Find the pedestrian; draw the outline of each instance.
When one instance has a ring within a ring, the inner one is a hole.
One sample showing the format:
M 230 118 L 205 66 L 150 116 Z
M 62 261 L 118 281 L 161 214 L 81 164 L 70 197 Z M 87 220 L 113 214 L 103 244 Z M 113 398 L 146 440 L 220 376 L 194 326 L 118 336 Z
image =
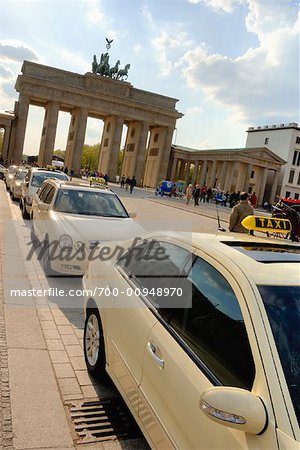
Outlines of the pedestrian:
M 130 181 L 131 181 L 129 177 L 127 175 L 125 182 L 125 190 L 128 191 L 128 187 L 130 186 Z
M 74 176 L 74 171 L 73 167 L 70 171 L 70 177 L 72 181 L 72 177 Z
M 107 185 L 109 180 L 109 177 L 107 173 L 103 176 L 103 177 L 105 181 L 106 186 Z
M 64 172 L 66 174 L 68 174 L 68 169 L 69 168 L 65 167 Z
M 194 202 L 194 206 L 199 206 L 200 189 L 200 188 L 199 184 L 196 184 L 193 194 Z
M 137 183 L 136 182 L 135 176 L 133 176 L 132 179 L 131 178 L 129 185 L 130 183 L 130 194 L 132 194 L 133 190 Z
M 121 188 L 124 188 L 125 182 L 125 177 L 123 174 L 121 178 L 121 182 L 120 185 L 121 183 Z
M 240 202 L 236 205 L 233 208 L 230 215 L 229 222 L 229 230 L 232 232 L 248 233 L 248 230 L 241 225 L 241 223 L 245 217 L 250 216 L 248 215 L 253 215 L 253 208 L 250 204 L 248 200 L 248 195 L 245 191 L 240 194 Z
M 200 201 L 201 201 L 205 202 L 207 190 L 207 188 L 208 187 L 204 186 L 201 188 L 200 195 Z
M 115 181 L 118 185 L 120 181 L 120 176 L 118 175 L 116 175 L 115 177 Z
M 254 207 L 252 208 L 256 208 L 257 204 L 257 197 L 255 192 L 253 192 L 252 195 L 251 195 L 249 200 L 251 204 Z
M 189 203 L 189 202 L 193 196 L 193 185 L 191 184 L 189 184 L 186 191 L 186 205 L 190 204 Z
M 211 200 L 212 201 L 213 196 L 213 192 L 211 188 L 209 187 L 206 192 L 206 201 L 208 204 Z

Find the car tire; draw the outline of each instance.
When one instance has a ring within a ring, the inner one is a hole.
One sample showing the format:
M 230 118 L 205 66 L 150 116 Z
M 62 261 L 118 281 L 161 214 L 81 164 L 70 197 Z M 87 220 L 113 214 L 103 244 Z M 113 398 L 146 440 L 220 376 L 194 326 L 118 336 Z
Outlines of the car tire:
M 98 379 L 102 379 L 106 377 L 105 367 L 106 363 L 105 350 L 103 332 L 100 316 L 97 308 L 88 308 L 85 322 L 83 342 L 84 354 L 85 359 L 88 371 L 94 377 Z
M 22 215 L 23 219 L 28 220 L 30 219 L 30 215 L 28 213 L 26 209 L 26 204 L 25 200 L 23 200 L 22 205 Z

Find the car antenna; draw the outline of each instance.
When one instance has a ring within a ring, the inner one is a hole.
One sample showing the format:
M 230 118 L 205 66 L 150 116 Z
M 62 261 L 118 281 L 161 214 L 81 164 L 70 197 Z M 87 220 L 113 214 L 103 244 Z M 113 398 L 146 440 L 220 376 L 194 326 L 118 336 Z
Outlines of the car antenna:
M 223 228 L 220 223 L 219 212 L 218 207 L 217 200 L 215 200 L 216 202 L 216 209 L 217 215 L 218 227 L 218 231 L 225 232 L 226 232 L 226 229 Z

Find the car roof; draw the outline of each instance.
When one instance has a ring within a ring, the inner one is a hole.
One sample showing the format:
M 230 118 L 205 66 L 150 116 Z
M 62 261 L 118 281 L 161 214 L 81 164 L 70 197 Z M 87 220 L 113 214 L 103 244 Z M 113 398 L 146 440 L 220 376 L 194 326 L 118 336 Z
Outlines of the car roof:
M 50 182 L 56 186 L 57 187 L 62 189 L 79 190 L 86 190 L 90 191 L 91 190 L 97 192 L 101 191 L 101 193 L 116 195 L 107 185 L 98 185 L 92 184 L 92 185 L 88 182 L 84 180 L 74 180 L 76 181 L 67 180 L 69 181 L 52 178 L 54 179 L 49 178 L 51 179 L 45 180 L 45 182 Z
M 63 174 L 65 173 L 59 170 L 50 170 L 45 168 L 31 167 L 29 170 L 32 172 L 43 172 L 50 173 L 48 172 L 59 173 Z
M 232 266 L 239 267 L 247 277 L 252 279 L 256 284 L 277 285 L 299 285 L 300 277 L 300 244 L 289 242 L 283 239 L 277 239 L 264 237 L 252 236 L 245 233 L 225 233 L 219 232 L 215 234 L 192 232 L 168 232 L 151 234 L 151 238 L 158 238 L 185 243 L 217 260 L 229 270 Z

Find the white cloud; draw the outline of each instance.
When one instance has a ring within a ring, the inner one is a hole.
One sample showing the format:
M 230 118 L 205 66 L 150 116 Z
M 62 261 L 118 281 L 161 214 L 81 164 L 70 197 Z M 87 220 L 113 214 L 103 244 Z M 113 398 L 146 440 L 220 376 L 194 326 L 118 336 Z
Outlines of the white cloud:
M 281 117 L 288 121 L 297 121 L 299 109 L 299 24 L 295 16 L 296 9 L 283 7 L 283 3 L 278 0 L 272 0 L 272 7 L 261 0 L 248 0 L 249 13 L 246 19 L 246 25 L 248 30 L 256 34 L 259 40 L 258 48 L 251 48 L 237 58 L 233 58 L 217 53 L 212 53 L 202 44 L 191 50 L 187 51 L 177 64 L 189 86 L 203 91 L 206 97 L 218 103 L 231 111 L 231 119 L 239 122 L 250 123 L 260 121 L 267 122 L 273 120 L 277 120 Z
M 167 76 L 171 73 L 176 64 L 176 49 L 180 50 L 184 47 L 191 45 L 192 41 L 188 39 L 187 34 L 183 32 L 179 32 L 174 35 L 174 33 L 169 33 L 166 31 L 162 31 L 156 38 L 152 40 L 152 44 L 155 51 L 155 58 L 158 63 L 160 67 L 160 71 L 162 75 Z M 172 57 L 172 51 L 175 56 Z
M 194 106 L 189 108 L 188 108 L 185 113 L 185 115 L 195 115 L 200 113 L 204 113 L 202 112 L 204 111 L 202 107 L 198 106 Z
M 93 26 L 104 25 L 105 23 L 105 17 L 101 9 L 101 2 L 97 0 L 85 0 L 84 4 L 87 6 L 86 17 L 88 21 L 89 24 Z
M 39 59 L 35 53 L 30 47 L 23 43 L 19 41 L 5 41 L 1 40 L 0 43 L 0 60 L 5 61 L 16 62 L 20 62 L 24 60 L 31 60 L 36 61 Z
M 73 67 L 77 68 L 72 70 L 77 70 L 81 72 L 86 72 L 91 71 L 92 61 L 88 61 L 84 58 L 82 56 L 80 52 L 73 52 L 69 50 L 65 49 L 64 48 L 61 52 L 63 59 L 71 63 L 72 63 Z
M 241 5 L 246 3 L 246 0 L 188 0 L 188 2 L 193 4 L 197 4 L 201 3 L 210 8 L 218 12 L 232 13 L 236 7 L 237 6 Z

